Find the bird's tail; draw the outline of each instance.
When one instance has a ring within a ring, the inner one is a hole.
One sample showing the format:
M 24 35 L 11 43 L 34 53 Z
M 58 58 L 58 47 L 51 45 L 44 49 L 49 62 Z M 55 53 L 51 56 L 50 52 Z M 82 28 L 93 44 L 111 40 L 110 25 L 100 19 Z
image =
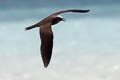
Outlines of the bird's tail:
M 38 26 L 34 25 L 31 25 L 33 26 L 26 27 L 25 30 L 29 30 L 34 28 Z

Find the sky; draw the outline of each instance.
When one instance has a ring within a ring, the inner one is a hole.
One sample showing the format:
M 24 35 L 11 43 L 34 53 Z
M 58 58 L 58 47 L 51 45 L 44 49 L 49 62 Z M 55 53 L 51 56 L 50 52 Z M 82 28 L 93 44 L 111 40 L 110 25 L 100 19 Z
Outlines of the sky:
M 24 0 L 0 0 L 0 80 L 41 80 L 39 79 L 46 80 L 102 80 L 120 80 L 120 57 L 120 23 L 119 25 L 120 17 L 120 0 L 58 0 L 29 0 L 30 1 Z M 58 11 L 67 9 L 88 9 L 91 11 L 85 14 L 81 13 L 79 14 L 73 13 L 69 13 L 61 14 L 66 20 L 66 22 L 61 22 L 56 25 L 52 26 L 52 28 L 54 35 L 54 40 L 53 53 L 51 61 L 48 68 L 44 68 L 43 65 L 40 53 L 40 47 L 39 28 L 34 29 L 29 31 L 25 31 L 25 27 L 29 26 L 38 22 L 52 13 Z

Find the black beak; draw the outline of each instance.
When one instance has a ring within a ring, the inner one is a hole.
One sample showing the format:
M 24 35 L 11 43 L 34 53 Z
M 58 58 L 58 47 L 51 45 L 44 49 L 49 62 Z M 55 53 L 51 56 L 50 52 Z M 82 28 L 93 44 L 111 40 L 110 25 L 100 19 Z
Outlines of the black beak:
M 66 22 L 66 19 L 62 18 L 62 21 Z

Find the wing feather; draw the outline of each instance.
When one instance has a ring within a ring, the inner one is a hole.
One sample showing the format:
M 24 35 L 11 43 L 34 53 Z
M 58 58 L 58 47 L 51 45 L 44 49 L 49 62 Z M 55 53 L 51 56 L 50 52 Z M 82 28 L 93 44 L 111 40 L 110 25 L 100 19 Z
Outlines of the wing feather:
M 40 31 L 41 45 L 41 55 L 44 65 L 44 67 L 47 67 L 49 64 L 51 58 L 53 45 L 53 33 L 51 28 L 51 24 L 47 24 L 45 25 L 40 27 Z
M 70 12 L 83 13 L 89 12 L 91 10 L 83 10 L 73 9 L 69 9 L 71 10 L 67 10 L 59 11 L 52 14 L 54 15 L 58 15 L 62 13 Z

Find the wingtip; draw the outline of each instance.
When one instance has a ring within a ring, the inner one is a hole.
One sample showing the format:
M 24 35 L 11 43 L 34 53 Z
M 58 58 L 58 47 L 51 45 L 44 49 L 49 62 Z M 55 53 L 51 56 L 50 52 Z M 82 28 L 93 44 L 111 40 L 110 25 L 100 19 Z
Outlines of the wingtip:
M 25 28 L 25 31 L 29 29 Z
M 77 9 L 79 10 L 75 9 L 77 10 L 73 9 L 72 12 L 84 13 L 86 13 L 90 11 L 89 9 L 87 10 L 81 10 Z
M 89 9 L 84 11 L 85 13 L 91 11 Z
M 31 27 L 26 27 L 25 30 L 27 30 L 31 29 Z
M 87 10 L 88 13 L 90 10 Z
M 44 68 L 47 68 L 48 66 L 48 64 L 44 64 Z

